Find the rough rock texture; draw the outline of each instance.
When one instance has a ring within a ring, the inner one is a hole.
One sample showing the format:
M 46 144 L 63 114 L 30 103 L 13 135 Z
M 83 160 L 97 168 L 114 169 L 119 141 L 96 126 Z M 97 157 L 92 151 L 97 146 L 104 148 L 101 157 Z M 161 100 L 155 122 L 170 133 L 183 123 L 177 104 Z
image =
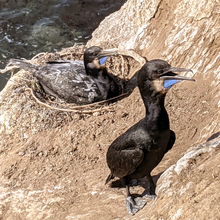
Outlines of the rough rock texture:
M 113 140 L 144 116 L 144 107 L 137 88 L 129 97 L 111 105 L 108 111 L 96 112 L 92 114 L 80 114 L 70 113 L 49 109 L 36 103 L 28 91 L 23 90 L 24 84 L 30 82 L 29 75 L 22 71 L 11 79 L 0 95 L 0 219 L 68 219 L 150 219 L 154 220 L 201 219 L 211 219 L 215 220 L 220 218 L 219 210 L 220 138 L 219 110 L 220 104 L 219 100 L 220 92 L 219 86 L 220 78 L 218 63 L 219 25 L 220 6 L 218 1 L 199 1 L 185 0 L 166 1 L 128 0 L 121 10 L 107 17 L 93 34 L 93 38 L 88 45 L 100 45 L 106 48 L 112 47 L 131 48 L 149 59 L 158 58 L 163 58 L 173 65 L 193 69 L 196 83 L 186 82 L 178 84 L 170 90 L 166 100 L 166 106 L 170 116 L 171 128 L 176 132 L 177 140 L 172 150 L 166 154 L 163 160 L 153 172 L 154 178 L 157 183 L 157 199 L 148 203 L 144 208 L 133 217 L 128 215 L 125 208 L 125 188 L 116 186 L 112 188 L 103 184 L 109 172 L 105 159 L 106 150 Z M 132 187 L 132 193 L 142 194 L 143 190 L 142 181 L 139 186 Z
M 218 47 L 220 40 L 220 34 L 218 25 L 220 21 L 220 1 L 209 1 L 179 0 L 171 1 L 167 0 L 155 1 L 148 1 L 138 0 L 136 1 L 127 1 L 120 10 L 107 17 L 100 25 L 98 29 L 94 31 L 92 40 L 89 41 L 88 46 L 98 44 L 105 47 L 115 47 L 132 49 L 149 60 L 157 58 L 163 59 L 167 61 L 172 65 L 190 68 L 194 71 L 194 78 L 198 81 L 190 90 L 181 91 L 181 95 L 184 94 L 189 96 L 188 100 L 185 104 L 188 109 L 195 109 L 193 116 L 187 114 L 183 115 L 190 118 L 192 126 L 199 124 L 204 126 L 200 132 L 195 126 L 194 131 L 201 133 L 197 143 L 209 137 L 211 134 L 220 130 L 220 123 L 218 123 L 220 115 L 219 106 L 220 108 L 220 90 L 219 86 L 220 82 L 220 70 L 218 62 L 220 57 Z M 195 106 L 196 103 L 190 100 L 196 100 L 201 102 L 201 107 Z M 209 117 L 209 121 L 203 119 Z M 179 102 L 175 99 L 174 102 Z

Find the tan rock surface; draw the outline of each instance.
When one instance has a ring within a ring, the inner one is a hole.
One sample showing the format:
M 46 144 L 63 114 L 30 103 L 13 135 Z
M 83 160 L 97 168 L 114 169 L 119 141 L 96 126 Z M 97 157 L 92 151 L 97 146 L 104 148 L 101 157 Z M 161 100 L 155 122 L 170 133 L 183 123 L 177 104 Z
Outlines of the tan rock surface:
M 105 154 L 112 141 L 144 116 L 144 107 L 137 88 L 131 96 L 112 105 L 110 110 L 86 115 L 56 111 L 39 105 L 32 97 L 29 92 L 24 90 L 25 84 L 30 81 L 29 76 L 22 71 L 11 79 L 0 95 L 0 219 L 26 219 L 30 220 L 37 219 L 148 219 L 158 220 L 177 219 L 220 219 L 219 204 L 220 141 L 219 137 L 208 142 L 205 141 L 212 135 L 220 131 L 219 115 L 220 93 L 219 84 L 220 80 L 219 67 L 219 20 L 220 6 L 218 1 L 166 0 L 156 1 L 138 0 L 134 1 L 129 0 L 121 9 L 105 19 L 94 33 L 88 45 L 100 45 L 106 48 L 117 47 L 122 49 L 131 48 L 148 59 L 161 58 L 176 66 L 194 69 L 194 77 L 197 83 L 187 82 L 176 85 L 170 90 L 166 100 L 166 106 L 170 116 L 171 128 L 175 131 L 177 139 L 173 148 L 153 172 L 157 180 L 157 199 L 148 203 L 144 208 L 133 217 L 128 215 L 125 208 L 125 188 L 113 188 L 103 185 L 109 172 L 105 159 Z M 144 189 L 140 186 L 131 188 L 133 193 L 141 193 Z M 163 171 L 162 177 L 158 178 Z

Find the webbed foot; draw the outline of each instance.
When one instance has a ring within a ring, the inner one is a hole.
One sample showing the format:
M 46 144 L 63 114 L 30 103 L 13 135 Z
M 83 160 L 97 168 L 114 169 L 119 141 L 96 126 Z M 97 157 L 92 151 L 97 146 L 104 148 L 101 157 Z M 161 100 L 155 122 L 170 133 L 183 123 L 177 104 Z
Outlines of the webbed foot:
M 155 200 L 157 197 L 155 193 L 150 193 L 149 190 L 145 190 L 142 194 L 142 197 L 148 200 Z
M 129 195 L 126 199 L 126 206 L 127 210 L 130 215 L 134 215 L 136 213 L 145 206 L 146 202 L 146 200 L 142 199 L 144 198 L 138 197 L 134 198 L 134 199 L 130 196 Z
M 148 200 L 154 200 L 158 197 L 155 195 L 146 194 L 142 196 L 144 197 L 144 198 Z

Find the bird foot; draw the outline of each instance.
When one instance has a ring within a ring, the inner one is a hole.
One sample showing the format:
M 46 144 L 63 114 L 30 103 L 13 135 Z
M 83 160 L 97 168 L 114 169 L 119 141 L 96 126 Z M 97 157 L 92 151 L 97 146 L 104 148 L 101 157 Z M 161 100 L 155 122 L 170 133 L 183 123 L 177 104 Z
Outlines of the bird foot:
M 142 193 L 142 197 L 148 200 L 155 200 L 157 197 L 154 191 L 150 192 L 149 190 L 146 190 Z
M 155 195 L 151 195 L 147 194 L 143 196 L 145 199 L 152 200 L 154 200 L 158 197 Z
M 147 201 L 141 198 L 142 197 L 137 197 L 133 199 L 130 195 L 129 197 L 126 198 L 126 206 L 127 210 L 130 215 L 134 215 L 136 213 L 145 206 L 146 202 Z

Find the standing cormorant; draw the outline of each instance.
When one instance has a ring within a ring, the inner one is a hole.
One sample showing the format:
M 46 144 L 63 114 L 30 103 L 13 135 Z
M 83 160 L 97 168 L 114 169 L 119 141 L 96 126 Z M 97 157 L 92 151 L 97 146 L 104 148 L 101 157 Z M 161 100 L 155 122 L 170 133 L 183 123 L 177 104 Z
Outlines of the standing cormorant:
M 84 55 L 84 62 L 80 60 L 68 60 L 62 61 L 49 62 L 45 65 L 36 65 L 24 60 L 10 59 L 10 65 L 14 65 L 15 67 L 23 69 L 32 73 L 38 79 L 40 83 L 43 87 L 46 93 L 62 99 L 68 102 L 79 104 L 88 104 L 108 99 L 116 96 L 121 94 L 121 89 L 117 83 L 115 82 L 115 78 L 110 75 L 107 71 L 104 64 L 108 56 L 119 54 L 115 51 L 109 50 L 103 50 L 101 47 L 93 46 L 85 50 Z
M 171 149 L 175 141 L 175 133 L 170 128 L 168 115 L 164 105 L 165 96 L 169 89 L 176 83 L 183 80 L 195 81 L 193 79 L 178 75 L 174 72 L 190 71 L 192 70 L 172 67 L 167 62 L 157 59 L 147 62 L 139 71 L 137 81 L 138 85 L 146 110 L 146 116 L 136 124 L 130 128 L 113 142 L 108 149 L 106 157 L 108 166 L 111 172 L 106 181 L 106 184 L 115 177 L 119 177 L 125 183 L 127 192 L 126 205 L 129 214 L 133 215 L 147 202 L 140 197 L 133 199 L 129 191 L 129 186 L 132 180 L 146 177 L 150 183 L 150 193 L 149 197 L 154 198 L 156 197 L 155 192 L 155 187 L 150 173 L 159 163 L 162 159 L 165 153 Z

